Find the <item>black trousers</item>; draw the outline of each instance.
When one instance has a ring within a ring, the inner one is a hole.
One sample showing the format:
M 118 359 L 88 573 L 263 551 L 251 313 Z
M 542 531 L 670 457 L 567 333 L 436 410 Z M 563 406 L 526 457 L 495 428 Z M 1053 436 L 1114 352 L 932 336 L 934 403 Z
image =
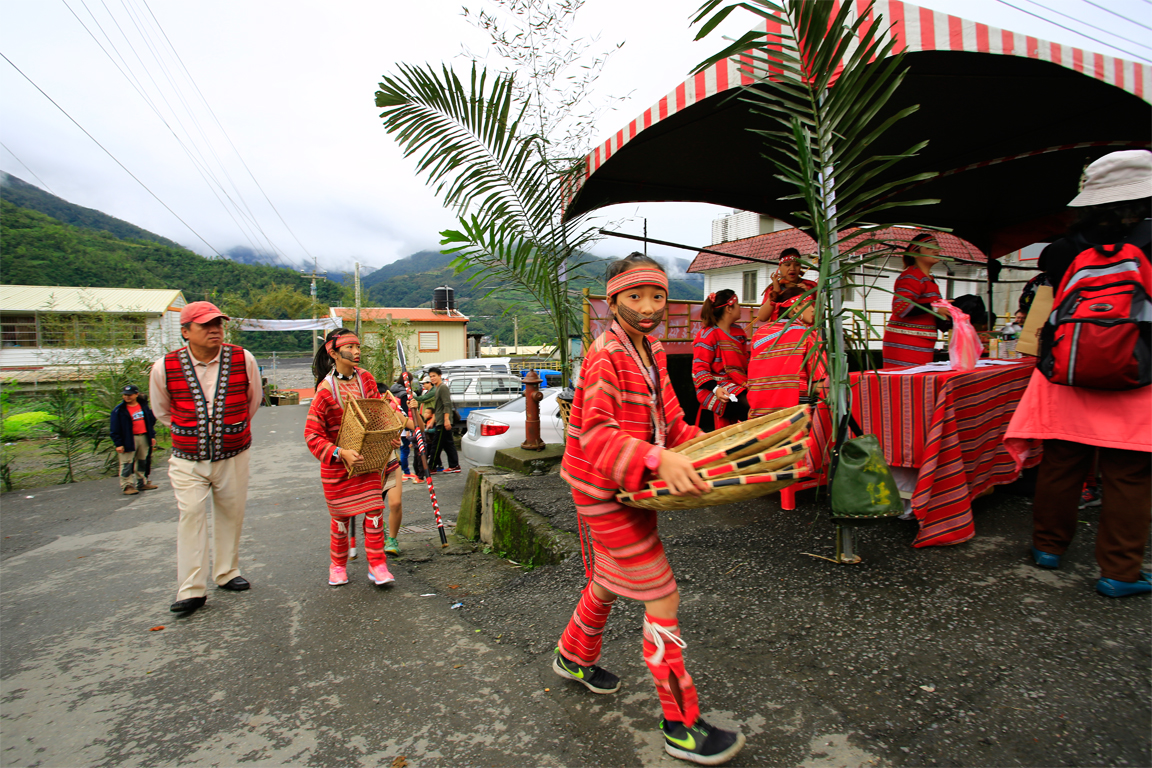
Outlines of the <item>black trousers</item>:
M 447 468 L 455 468 L 459 466 L 459 460 L 451 431 L 441 426 L 437 426 L 425 433 L 426 438 L 430 471 L 434 471 L 443 468 L 440 464 L 441 451 L 447 454 L 448 461 Z

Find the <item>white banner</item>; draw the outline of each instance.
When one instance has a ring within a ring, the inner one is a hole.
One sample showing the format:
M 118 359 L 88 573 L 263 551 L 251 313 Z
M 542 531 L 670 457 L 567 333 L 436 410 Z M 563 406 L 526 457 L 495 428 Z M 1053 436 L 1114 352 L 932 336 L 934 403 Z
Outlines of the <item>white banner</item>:
M 292 320 L 276 320 L 236 318 L 231 321 L 233 328 L 243 331 L 287 331 L 318 330 L 329 331 L 341 327 L 339 321 L 332 318 L 328 318 Z

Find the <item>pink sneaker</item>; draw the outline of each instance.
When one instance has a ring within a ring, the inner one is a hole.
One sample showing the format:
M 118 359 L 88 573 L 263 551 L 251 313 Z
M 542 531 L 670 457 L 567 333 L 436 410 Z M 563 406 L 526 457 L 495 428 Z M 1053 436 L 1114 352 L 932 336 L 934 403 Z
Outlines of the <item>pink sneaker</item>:
M 369 579 L 375 584 L 381 586 L 393 583 L 396 581 L 385 565 L 378 566 L 369 568 Z
M 329 584 L 335 586 L 343 585 L 348 583 L 346 567 L 333 564 L 330 564 L 329 573 Z

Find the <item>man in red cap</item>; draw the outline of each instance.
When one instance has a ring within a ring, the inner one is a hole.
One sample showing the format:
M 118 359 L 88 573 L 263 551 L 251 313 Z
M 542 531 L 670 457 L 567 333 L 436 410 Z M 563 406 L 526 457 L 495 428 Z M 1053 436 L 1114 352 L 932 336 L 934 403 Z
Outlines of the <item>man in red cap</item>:
M 206 504 L 211 495 L 214 518 L 213 532 L 214 566 L 212 577 L 219 588 L 235 591 L 249 590 L 250 583 L 239 574 L 238 548 L 244 516 L 249 477 L 250 423 L 263 398 L 258 365 L 251 353 L 238 346 L 224 343 L 224 322 L 230 319 L 210 302 L 200 301 L 187 304 L 181 311 L 182 336 L 188 344 L 156 361 L 150 375 L 150 391 L 155 417 L 171 428 L 173 445 L 168 469 L 179 512 L 177 536 L 178 595 L 170 610 L 179 614 L 194 611 L 205 604 L 209 563 Z

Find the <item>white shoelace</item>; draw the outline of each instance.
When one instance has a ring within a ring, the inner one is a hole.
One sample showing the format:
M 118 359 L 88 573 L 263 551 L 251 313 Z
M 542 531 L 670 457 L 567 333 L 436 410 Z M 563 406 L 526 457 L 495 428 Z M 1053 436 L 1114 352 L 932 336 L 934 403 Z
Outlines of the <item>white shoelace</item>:
M 653 623 L 645 617 L 643 626 L 645 634 L 650 637 L 656 649 L 651 657 L 645 657 L 646 662 L 652 665 L 658 665 L 663 661 L 665 650 L 666 639 L 681 649 L 686 648 L 686 642 L 681 637 L 662 625 Z

